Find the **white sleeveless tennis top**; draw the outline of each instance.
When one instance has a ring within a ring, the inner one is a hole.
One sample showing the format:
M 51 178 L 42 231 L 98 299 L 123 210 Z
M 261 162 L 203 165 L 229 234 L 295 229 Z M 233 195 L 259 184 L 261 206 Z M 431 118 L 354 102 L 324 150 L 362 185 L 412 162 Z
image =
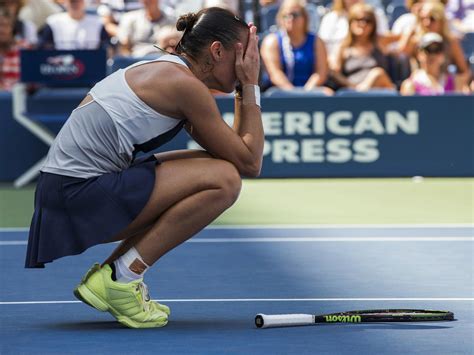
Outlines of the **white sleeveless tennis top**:
M 159 113 L 147 105 L 135 94 L 126 81 L 125 72 L 130 68 L 151 62 L 160 61 L 172 62 L 181 65 L 187 66 L 178 56 L 170 55 L 165 55 L 155 60 L 138 62 L 124 69 L 118 70 L 95 85 L 89 93 L 94 100 L 74 110 L 59 133 L 50 149 L 44 165 L 40 171 L 56 174 L 84 178 L 89 178 L 107 173 L 122 171 L 130 166 L 138 152 L 149 152 L 170 141 L 181 129 L 186 121 L 169 117 Z

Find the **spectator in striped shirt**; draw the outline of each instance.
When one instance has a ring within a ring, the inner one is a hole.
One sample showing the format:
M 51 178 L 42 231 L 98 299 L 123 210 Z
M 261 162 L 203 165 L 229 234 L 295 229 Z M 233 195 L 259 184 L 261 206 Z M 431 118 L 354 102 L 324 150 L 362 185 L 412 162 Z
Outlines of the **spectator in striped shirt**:
M 14 84 L 18 82 L 20 78 L 20 48 L 27 46 L 14 38 L 15 17 L 4 7 L 0 7 L 0 90 L 11 90 Z

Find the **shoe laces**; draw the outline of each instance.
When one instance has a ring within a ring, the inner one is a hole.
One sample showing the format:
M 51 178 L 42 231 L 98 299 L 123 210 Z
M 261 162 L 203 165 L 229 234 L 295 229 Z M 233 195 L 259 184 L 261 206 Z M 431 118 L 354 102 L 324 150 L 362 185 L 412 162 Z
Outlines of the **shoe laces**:
M 150 307 L 150 298 L 148 289 L 147 285 L 143 282 L 140 282 L 137 286 L 137 291 L 139 291 L 141 295 L 142 302 L 144 310 L 144 311 L 148 312 L 150 310 L 149 305 Z

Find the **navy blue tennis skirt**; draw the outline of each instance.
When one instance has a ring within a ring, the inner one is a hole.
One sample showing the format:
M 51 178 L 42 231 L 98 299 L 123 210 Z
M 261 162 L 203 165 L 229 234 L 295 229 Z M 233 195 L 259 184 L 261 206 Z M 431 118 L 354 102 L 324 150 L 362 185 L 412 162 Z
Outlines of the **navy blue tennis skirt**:
M 25 268 L 42 268 L 45 264 L 61 257 L 78 254 L 95 245 L 109 242 L 135 219 L 148 201 L 153 189 L 155 181 L 155 165 L 159 163 L 153 155 L 139 159 L 129 168 L 121 172 L 105 174 L 97 177 L 86 179 L 46 173 L 41 173 L 35 192 L 35 208 L 30 229 Z

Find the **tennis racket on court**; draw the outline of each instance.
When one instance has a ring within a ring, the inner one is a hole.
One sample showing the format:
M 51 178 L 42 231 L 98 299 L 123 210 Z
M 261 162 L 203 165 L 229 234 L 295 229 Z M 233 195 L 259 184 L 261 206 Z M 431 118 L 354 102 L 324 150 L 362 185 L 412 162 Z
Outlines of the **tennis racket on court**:
M 355 323 L 378 322 L 417 322 L 440 321 L 450 321 L 454 320 L 454 313 L 447 311 L 428 310 L 412 309 L 381 309 L 377 310 L 361 310 L 337 313 L 319 315 L 303 314 L 283 314 L 275 315 L 257 314 L 255 321 L 257 328 L 282 327 L 294 326 L 311 325 L 323 323 Z

